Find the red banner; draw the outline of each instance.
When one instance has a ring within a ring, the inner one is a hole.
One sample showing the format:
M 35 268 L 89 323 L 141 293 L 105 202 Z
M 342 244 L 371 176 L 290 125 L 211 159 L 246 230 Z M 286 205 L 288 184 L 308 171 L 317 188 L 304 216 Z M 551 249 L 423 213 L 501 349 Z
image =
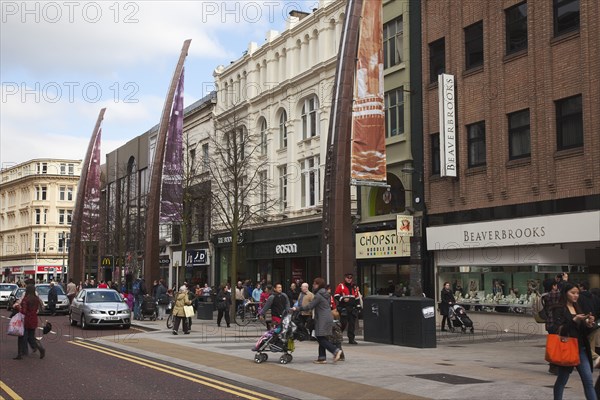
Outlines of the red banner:
M 352 178 L 359 181 L 386 181 L 385 122 L 383 67 L 383 49 L 382 0 L 370 0 L 364 2 L 362 15 L 356 72 L 354 96 L 353 115 L 352 165 L 351 174 Z

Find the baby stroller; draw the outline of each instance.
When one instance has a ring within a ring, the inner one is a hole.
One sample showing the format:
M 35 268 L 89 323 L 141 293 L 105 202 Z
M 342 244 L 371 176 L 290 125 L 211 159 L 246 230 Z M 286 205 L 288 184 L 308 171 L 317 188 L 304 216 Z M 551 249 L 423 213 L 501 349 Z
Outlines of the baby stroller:
M 141 304 L 140 311 L 140 319 L 143 321 L 146 317 L 153 321 L 157 320 L 158 314 L 158 310 L 157 301 L 151 296 L 144 296 Z
M 294 341 L 297 340 L 303 341 L 309 338 L 310 334 L 303 324 L 298 324 L 298 313 L 291 313 L 287 312 L 283 317 L 280 324 L 265 332 L 258 340 L 252 349 L 255 353 L 254 361 L 259 364 L 268 360 L 268 351 L 277 353 L 278 352 L 284 353 L 278 361 L 282 364 L 287 364 L 291 362 L 293 358 L 292 354 L 295 348 Z
M 468 317 L 466 311 L 462 306 L 456 304 L 449 307 L 448 317 L 450 322 L 450 331 L 453 332 L 455 331 L 455 327 L 460 327 L 462 332 L 465 333 L 467 328 L 470 328 L 470 332 L 474 334 L 474 329 L 472 320 Z

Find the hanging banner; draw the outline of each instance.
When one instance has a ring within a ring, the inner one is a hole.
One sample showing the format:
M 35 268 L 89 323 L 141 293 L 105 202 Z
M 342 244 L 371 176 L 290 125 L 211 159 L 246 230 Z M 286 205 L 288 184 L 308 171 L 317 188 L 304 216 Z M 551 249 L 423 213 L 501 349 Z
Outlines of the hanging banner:
M 440 176 L 457 177 L 456 165 L 456 135 L 455 131 L 456 121 L 455 97 L 454 76 L 449 74 L 439 74 L 438 79 L 439 111 L 440 139 Z
M 361 185 L 360 181 L 386 181 L 385 126 L 383 63 L 383 47 L 382 0 L 370 0 L 363 3 L 357 60 L 352 118 L 352 159 L 351 176 L 355 183 Z

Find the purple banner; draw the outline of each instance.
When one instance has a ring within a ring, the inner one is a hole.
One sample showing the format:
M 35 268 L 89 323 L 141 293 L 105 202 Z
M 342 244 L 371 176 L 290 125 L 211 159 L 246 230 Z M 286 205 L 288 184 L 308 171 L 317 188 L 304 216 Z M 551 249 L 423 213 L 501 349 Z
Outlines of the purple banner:
M 90 162 L 88 168 L 87 178 L 83 188 L 79 189 L 85 191 L 83 202 L 83 213 L 81 223 L 81 235 L 83 240 L 90 241 L 95 241 L 99 239 L 100 219 L 100 177 L 101 173 L 100 169 L 101 163 L 100 157 L 101 139 L 101 130 L 99 130 L 94 145 L 91 155 Z
M 183 189 L 182 185 L 183 175 L 183 147 L 182 143 L 184 92 L 184 71 L 182 71 L 175 94 L 175 96 L 167 134 L 162 181 L 160 222 L 163 223 L 178 221 L 182 219 L 182 205 Z

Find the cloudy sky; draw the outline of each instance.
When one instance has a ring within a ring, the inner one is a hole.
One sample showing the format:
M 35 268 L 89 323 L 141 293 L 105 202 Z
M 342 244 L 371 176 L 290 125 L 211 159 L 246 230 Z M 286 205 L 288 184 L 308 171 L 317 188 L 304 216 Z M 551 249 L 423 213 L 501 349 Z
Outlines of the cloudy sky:
M 0 34 L 0 76 L 2 84 L 2 96 L 0 104 L 0 164 L 3 168 L 35 158 L 83 159 L 100 108 L 107 107 L 102 132 L 102 153 L 108 153 L 132 138 L 145 132 L 158 122 L 169 83 L 184 40 L 190 38 L 192 42 L 186 62 L 185 101 L 186 106 L 201 98 L 213 88 L 212 72 L 219 65 L 226 65 L 240 57 L 250 41 L 262 44 L 268 29 L 283 30 L 290 10 L 297 9 L 307 11 L 318 6 L 318 0 L 277 1 L 271 0 L 169 1 L 27 2 L 2 0 Z

